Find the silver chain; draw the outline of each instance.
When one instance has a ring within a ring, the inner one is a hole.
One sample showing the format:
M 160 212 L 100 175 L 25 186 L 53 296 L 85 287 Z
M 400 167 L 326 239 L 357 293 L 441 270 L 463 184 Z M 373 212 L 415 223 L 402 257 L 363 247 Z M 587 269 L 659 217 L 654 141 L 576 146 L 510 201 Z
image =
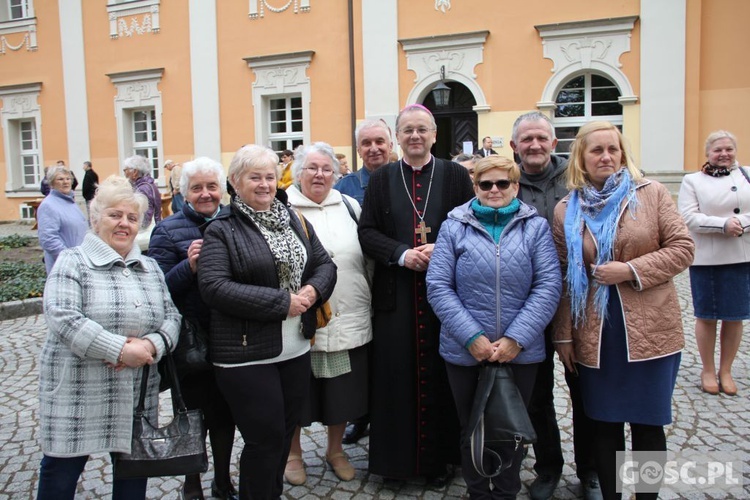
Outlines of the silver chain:
M 400 170 L 403 182 L 407 195 L 416 214 L 420 221 L 424 221 L 426 215 L 427 207 L 429 200 L 433 178 L 436 167 L 433 156 L 431 159 L 433 166 L 430 177 L 427 194 L 425 200 L 425 204 L 424 209 L 421 216 L 411 195 L 405 179 L 403 158 L 400 161 Z

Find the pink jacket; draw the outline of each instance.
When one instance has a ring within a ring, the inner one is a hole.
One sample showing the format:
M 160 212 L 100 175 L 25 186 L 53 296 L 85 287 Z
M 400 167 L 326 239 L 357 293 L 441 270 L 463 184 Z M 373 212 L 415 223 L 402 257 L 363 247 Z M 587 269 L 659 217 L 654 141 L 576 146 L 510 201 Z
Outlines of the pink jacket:
M 684 341 L 680 305 L 672 278 L 687 268 L 693 262 L 694 244 L 668 190 L 660 183 L 643 179 L 636 189 L 638 202 L 634 219 L 625 201 L 620 212 L 614 250 L 614 260 L 629 263 L 636 276 L 636 280 L 617 284 L 625 320 L 629 361 L 640 361 L 662 357 L 678 352 L 684 347 Z M 603 320 L 595 312 L 593 306 L 593 294 L 589 294 L 585 323 L 579 328 L 573 328 L 569 298 L 566 289 L 553 322 L 555 343 L 573 341 L 577 360 L 584 365 L 599 368 Z M 564 231 L 564 220 L 569 196 L 555 206 L 553 232 L 563 274 L 567 268 L 567 249 Z M 597 249 L 592 235 L 587 229 L 584 235 L 584 258 L 587 269 L 594 262 Z

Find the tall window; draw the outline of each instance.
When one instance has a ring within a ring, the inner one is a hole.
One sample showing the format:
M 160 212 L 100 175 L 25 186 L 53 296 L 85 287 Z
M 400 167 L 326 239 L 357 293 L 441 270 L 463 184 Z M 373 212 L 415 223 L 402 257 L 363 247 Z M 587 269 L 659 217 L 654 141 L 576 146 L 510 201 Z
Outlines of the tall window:
M 304 140 L 303 133 L 303 118 L 302 99 L 298 95 L 297 97 L 274 98 L 269 99 L 269 137 L 270 147 L 275 151 L 280 152 L 286 149 L 294 150 L 298 146 L 302 144 Z
M 29 0 L 8 0 L 9 18 L 11 20 L 22 19 L 30 17 L 30 13 Z
M 606 120 L 622 129 L 622 106 L 618 100 L 621 94 L 616 85 L 610 80 L 598 74 L 587 73 L 576 77 L 568 81 L 559 92 L 556 99 L 556 108 L 553 122 L 558 142 L 556 149 L 556 154 L 568 157 L 571 146 L 580 127 L 591 120 Z
M 23 120 L 18 122 L 19 137 L 20 143 L 20 160 L 24 187 L 37 187 L 41 181 L 41 170 L 39 158 L 39 148 L 36 125 L 34 120 Z
M 152 177 L 159 180 L 158 149 L 158 139 L 156 115 L 155 109 L 146 109 L 136 110 L 132 112 L 133 135 L 133 154 L 144 156 L 152 166 Z

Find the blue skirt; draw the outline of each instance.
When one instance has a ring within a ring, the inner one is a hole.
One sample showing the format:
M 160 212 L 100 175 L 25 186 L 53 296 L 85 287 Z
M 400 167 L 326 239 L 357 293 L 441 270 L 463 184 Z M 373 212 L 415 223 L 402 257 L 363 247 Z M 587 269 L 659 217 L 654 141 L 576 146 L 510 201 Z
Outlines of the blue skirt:
M 579 365 L 580 387 L 586 415 L 595 420 L 607 422 L 624 422 L 660 426 L 668 424 L 672 422 L 671 405 L 672 396 L 681 359 L 681 353 L 677 353 L 660 358 L 643 361 L 628 362 L 626 332 L 619 295 L 614 284 L 609 290 L 608 317 L 603 326 L 599 369 Z
M 750 319 L 750 262 L 744 263 L 710 266 L 693 266 L 689 267 L 692 297 L 695 317 L 700 319 L 738 321 Z

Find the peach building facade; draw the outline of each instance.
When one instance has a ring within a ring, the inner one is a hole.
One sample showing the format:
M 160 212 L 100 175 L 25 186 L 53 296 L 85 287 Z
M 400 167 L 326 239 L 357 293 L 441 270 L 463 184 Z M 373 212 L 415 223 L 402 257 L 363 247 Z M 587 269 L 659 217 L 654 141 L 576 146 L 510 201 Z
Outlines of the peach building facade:
M 30 217 L 28 203 L 38 197 L 43 168 L 63 159 L 81 179 L 83 162 L 90 160 L 101 178 L 121 172 L 120 162 L 130 154 L 145 154 L 152 162 L 154 174 L 164 186 L 163 163 L 168 159 L 179 162 L 206 155 L 226 164 L 243 143 L 263 143 L 278 151 L 312 141 L 327 141 L 357 165 L 353 134 L 357 121 L 381 117 L 393 127 L 397 113 L 405 104 L 422 103 L 433 110 L 439 127 L 435 156 L 446 157 L 491 136 L 494 150 L 509 157 L 512 123 L 519 114 L 538 109 L 552 117 L 559 140 L 558 151 L 564 155 L 578 127 L 591 119 L 607 119 L 621 126 L 641 167 L 650 175 L 677 186 L 684 171 L 696 170 L 704 162 L 703 141 L 710 131 L 722 128 L 738 135 L 740 162 L 750 142 L 750 66 L 743 63 L 750 40 L 750 3 L 745 0 L 629 0 L 610 2 L 539 0 L 512 2 L 481 0 L 0 0 L 0 221 Z M 446 106 L 436 102 L 432 90 L 441 82 L 452 90 Z

